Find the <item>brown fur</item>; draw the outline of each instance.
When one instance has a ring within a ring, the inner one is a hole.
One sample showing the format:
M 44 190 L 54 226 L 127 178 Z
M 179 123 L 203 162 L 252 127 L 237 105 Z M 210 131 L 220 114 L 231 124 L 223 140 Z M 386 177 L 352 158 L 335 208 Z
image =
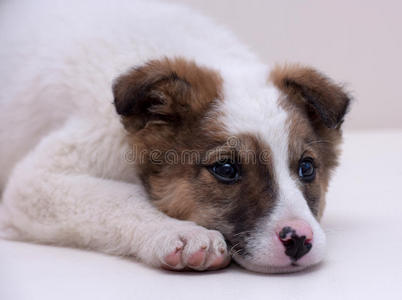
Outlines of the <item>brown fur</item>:
M 316 177 L 314 181 L 310 183 L 304 183 L 300 182 L 300 187 L 314 215 L 320 220 L 325 207 L 325 196 L 332 171 L 338 164 L 339 149 L 338 147 L 341 142 L 341 135 L 338 130 L 331 130 L 327 129 L 325 133 L 317 134 L 314 130 L 305 113 L 300 111 L 297 107 L 289 110 L 291 116 L 289 119 L 289 156 L 290 168 L 295 178 L 298 178 L 298 165 L 302 158 L 309 157 L 314 159 L 316 170 Z
M 324 75 L 313 69 L 308 67 L 304 67 L 297 65 L 286 65 L 284 66 L 278 66 L 270 73 L 270 78 L 277 87 L 295 101 L 300 101 L 305 104 L 311 120 L 318 118 L 327 128 L 337 128 L 341 125 L 350 103 L 350 98 L 339 85 L 334 83 Z
M 173 182 L 168 178 L 154 176 L 150 178 L 149 184 L 152 188 L 151 193 L 155 206 L 168 215 L 174 218 L 186 220 L 190 219 L 193 214 L 193 212 L 197 210 L 197 204 L 193 192 L 193 188 L 189 181 L 183 178 L 176 178 Z
M 171 59 L 166 58 L 161 60 L 153 60 L 140 67 L 134 68 L 125 74 L 120 76 L 115 82 L 113 86 L 114 99 L 116 110 L 119 114 L 123 116 L 123 122 L 130 131 L 142 129 L 146 126 L 159 125 L 168 123 L 171 125 L 187 125 L 187 122 L 191 122 L 207 110 L 212 102 L 220 97 L 222 80 L 218 73 L 212 70 L 197 65 L 193 62 L 179 58 Z

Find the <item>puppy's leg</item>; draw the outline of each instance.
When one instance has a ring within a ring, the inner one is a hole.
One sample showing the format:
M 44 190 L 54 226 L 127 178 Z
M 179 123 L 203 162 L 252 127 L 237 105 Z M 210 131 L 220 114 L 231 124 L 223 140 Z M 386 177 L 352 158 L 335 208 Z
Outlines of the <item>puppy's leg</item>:
M 136 256 L 140 260 L 152 266 L 159 266 L 178 270 L 188 268 L 199 270 L 222 268 L 228 264 L 229 258 L 224 239 L 219 232 L 206 229 L 190 222 L 173 219 L 162 213 L 152 206 L 141 186 L 77 173 L 63 171 L 50 167 L 51 163 L 44 166 L 32 154 L 15 168 L 3 194 L 3 202 L 0 207 L 0 219 L 3 237 L 8 238 L 92 249 L 111 254 Z

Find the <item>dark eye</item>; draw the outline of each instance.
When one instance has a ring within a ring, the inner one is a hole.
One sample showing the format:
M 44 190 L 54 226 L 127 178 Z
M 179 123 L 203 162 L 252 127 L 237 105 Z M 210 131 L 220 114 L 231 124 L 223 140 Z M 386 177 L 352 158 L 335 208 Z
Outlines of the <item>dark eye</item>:
M 315 168 L 313 163 L 313 159 L 309 157 L 302 159 L 299 163 L 299 165 L 298 174 L 302 181 L 307 182 L 312 182 L 315 178 L 316 173 Z
M 219 161 L 208 167 L 208 170 L 220 181 L 224 183 L 228 183 L 228 184 L 237 182 L 240 179 L 239 168 L 238 164 L 235 163 L 227 160 L 223 161 Z

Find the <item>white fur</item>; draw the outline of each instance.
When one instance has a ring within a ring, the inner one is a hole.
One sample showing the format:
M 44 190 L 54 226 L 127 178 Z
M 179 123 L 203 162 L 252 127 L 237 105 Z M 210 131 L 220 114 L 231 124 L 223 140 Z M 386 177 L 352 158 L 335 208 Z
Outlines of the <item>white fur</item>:
M 0 131 L 0 188 L 3 192 L 0 210 L 0 225 L 2 237 L 51 243 L 75 245 L 120 255 L 134 255 L 151 265 L 160 265 L 164 257 L 176 248 L 184 236 L 194 250 L 203 243 L 210 243 L 211 251 L 217 254 L 224 241 L 220 233 L 207 230 L 192 223 L 171 219 L 151 206 L 135 173 L 125 159 L 128 148 L 124 131 L 114 110 L 111 90 L 112 80 L 129 68 L 155 58 L 181 56 L 219 71 L 224 79 L 224 104 L 219 109 L 225 112 L 223 122 L 233 135 L 245 132 L 258 133 L 271 147 L 280 187 L 280 202 L 271 219 L 258 225 L 261 237 L 255 243 L 255 265 L 264 264 L 259 271 L 270 271 L 269 245 L 273 227 L 278 218 L 299 217 L 309 221 L 320 245 L 325 243 L 321 229 L 309 211 L 306 202 L 288 173 L 287 160 L 288 130 L 286 126 L 287 113 L 277 105 L 278 92 L 266 83 L 268 68 L 264 65 L 226 30 L 186 8 L 169 4 L 123 0 L 61 1 L 41 0 L 37 1 L 3 1 L 0 5 Z M 321 247 L 314 246 L 310 263 L 315 263 L 322 258 Z M 242 262 L 238 259 L 247 268 L 257 268 Z

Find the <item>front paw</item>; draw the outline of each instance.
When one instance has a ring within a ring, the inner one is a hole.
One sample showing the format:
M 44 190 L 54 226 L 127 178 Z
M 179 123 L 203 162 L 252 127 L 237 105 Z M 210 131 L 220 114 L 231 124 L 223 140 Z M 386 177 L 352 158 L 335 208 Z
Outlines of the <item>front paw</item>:
M 158 235 L 156 243 L 157 258 L 163 268 L 174 270 L 187 270 L 189 269 L 201 271 L 206 270 L 214 270 L 226 267 L 230 261 L 226 243 L 221 233 L 214 230 L 209 230 L 203 227 L 191 224 L 184 224 L 181 226 L 164 230 Z

